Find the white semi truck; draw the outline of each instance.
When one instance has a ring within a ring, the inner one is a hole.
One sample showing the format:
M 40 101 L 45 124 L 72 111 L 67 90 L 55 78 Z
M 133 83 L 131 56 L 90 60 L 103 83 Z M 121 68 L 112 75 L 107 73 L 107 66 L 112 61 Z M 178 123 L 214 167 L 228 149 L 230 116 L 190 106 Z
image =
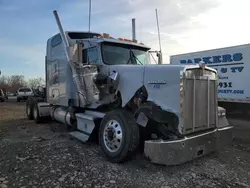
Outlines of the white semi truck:
M 225 108 L 227 112 L 236 111 L 241 111 L 244 115 L 248 113 L 250 106 L 250 87 L 248 87 L 248 81 L 250 77 L 249 71 L 250 69 L 250 44 L 244 44 L 246 45 L 241 45 L 215 49 L 182 54 L 174 55 L 170 56 L 170 64 L 178 65 L 182 65 L 197 64 L 202 61 L 208 66 L 213 68 L 217 70 L 219 79 L 218 80 L 218 99 L 219 105 Z
M 225 116 L 225 110 L 217 106 L 217 73 L 214 69 L 199 65 L 165 65 L 149 63 L 149 52 L 150 48 L 133 40 L 121 39 L 115 39 L 106 34 L 103 35 L 91 32 L 78 32 L 64 31 L 56 11 L 54 12 L 60 33 L 48 39 L 46 54 L 46 95 L 44 99 L 29 98 L 26 107 L 27 117 L 38 123 L 43 119 L 49 117 L 56 121 L 66 124 L 70 135 L 84 142 L 88 141 L 94 132 L 98 132 L 98 141 L 102 152 L 109 161 L 116 163 L 122 162 L 130 158 L 137 150 L 141 142 L 144 149 L 144 155 L 154 163 L 169 165 L 180 164 L 208 154 L 230 143 L 232 138 L 232 126 L 229 125 Z M 157 54 L 160 60 L 161 54 Z

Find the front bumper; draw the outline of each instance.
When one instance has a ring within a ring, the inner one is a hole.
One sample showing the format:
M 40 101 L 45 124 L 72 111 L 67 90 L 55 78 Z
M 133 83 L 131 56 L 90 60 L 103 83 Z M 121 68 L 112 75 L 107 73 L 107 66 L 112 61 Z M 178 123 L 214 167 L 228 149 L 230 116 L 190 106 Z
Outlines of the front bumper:
M 227 126 L 225 127 L 216 129 L 216 130 L 193 136 L 190 136 L 183 139 L 171 141 L 167 141 L 153 140 L 145 141 L 144 152 L 145 156 L 153 163 L 168 165 L 176 165 L 184 163 L 200 157 L 222 148 L 224 146 L 231 143 L 232 139 L 232 126 Z

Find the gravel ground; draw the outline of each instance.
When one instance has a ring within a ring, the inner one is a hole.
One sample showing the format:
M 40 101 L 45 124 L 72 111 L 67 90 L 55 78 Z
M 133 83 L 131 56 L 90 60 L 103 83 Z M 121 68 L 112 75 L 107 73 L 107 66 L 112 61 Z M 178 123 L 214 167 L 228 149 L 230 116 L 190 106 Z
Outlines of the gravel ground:
M 186 187 L 223 187 L 227 188 L 234 187 L 245 188 L 250 186 L 250 125 L 249 121 L 243 120 L 230 119 L 230 123 L 235 126 L 233 143 L 221 151 L 183 165 L 168 167 L 160 165 L 154 165 L 145 160 L 140 153 L 134 159 L 123 164 L 113 164 L 108 162 L 100 156 L 98 146 L 95 142 L 83 143 L 68 136 L 63 126 L 55 122 L 51 123 L 35 124 L 31 121 L 26 120 L 25 113 L 25 103 L 10 102 L 0 103 L 0 188 L 13 187 L 17 187 L 21 188 L 28 187 L 96 187 L 129 187 L 133 188 L 162 187 L 168 188 L 173 187 L 179 188 Z

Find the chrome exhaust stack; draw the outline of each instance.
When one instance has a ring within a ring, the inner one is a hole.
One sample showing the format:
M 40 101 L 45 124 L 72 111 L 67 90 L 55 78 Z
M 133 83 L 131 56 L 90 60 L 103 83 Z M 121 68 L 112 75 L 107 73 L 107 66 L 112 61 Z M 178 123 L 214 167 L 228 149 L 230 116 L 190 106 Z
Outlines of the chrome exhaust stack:
M 133 42 L 137 42 L 136 37 L 136 31 L 135 18 L 133 18 L 132 21 L 132 40 Z

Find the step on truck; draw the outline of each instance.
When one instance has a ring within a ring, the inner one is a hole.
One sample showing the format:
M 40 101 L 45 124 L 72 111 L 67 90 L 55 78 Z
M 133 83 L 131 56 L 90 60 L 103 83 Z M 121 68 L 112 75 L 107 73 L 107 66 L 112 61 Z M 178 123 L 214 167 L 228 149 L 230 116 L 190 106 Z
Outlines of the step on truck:
M 65 124 L 70 135 L 84 142 L 88 141 L 96 131 L 101 152 L 106 159 L 117 164 L 130 159 L 141 145 L 143 149 L 145 157 L 154 163 L 169 165 L 177 165 L 205 155 L 223 147 L 231 142 L 232 135 L 232 129 L 225 116 L 226 110 L 217 106 L 217 70 L 201 65 L 165 65 L 160 61 L 156 64 L 150 64 L 150 48 L 134 39 L 114 38 L 107 34 L 100 34 L 92 32 L 84 32 L 64 31 L 56 11 L 53 11 L 60 32 L 47 40 L 46 61 L 46 96 L 44 100 L 36 100 L 36 98 L 29 98 L 27 102 L 27 117 L 38 123 L 49 117 L 53 120 Z M 159 52 L 157 58 L 162 59 Z

